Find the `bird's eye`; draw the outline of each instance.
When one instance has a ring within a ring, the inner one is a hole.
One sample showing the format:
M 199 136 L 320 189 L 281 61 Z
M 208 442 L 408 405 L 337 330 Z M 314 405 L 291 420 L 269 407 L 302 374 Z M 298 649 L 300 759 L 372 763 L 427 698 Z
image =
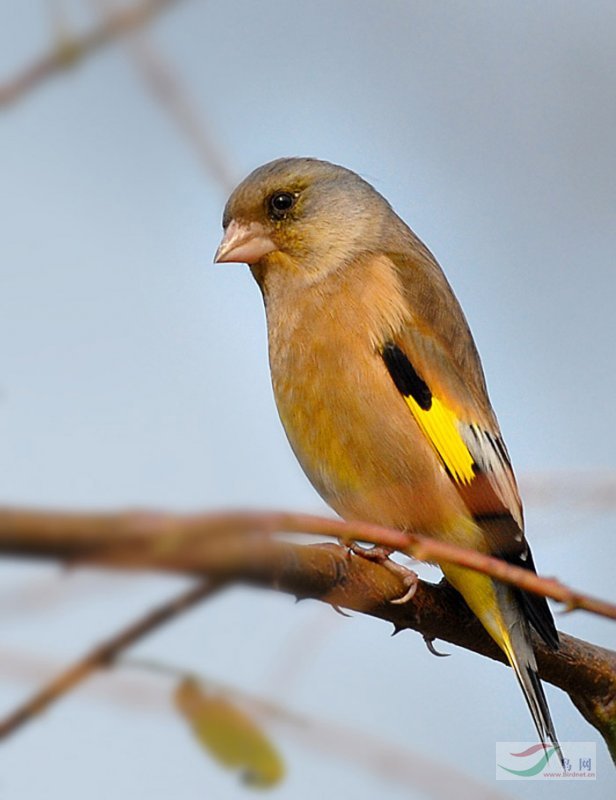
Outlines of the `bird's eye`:
M 277 191 L 270 196 L 268 203 L 270 215 L 276 219 L 283 219 L 291 208 L 295 205 L 296 197 L 293 193 L 284 191 Z

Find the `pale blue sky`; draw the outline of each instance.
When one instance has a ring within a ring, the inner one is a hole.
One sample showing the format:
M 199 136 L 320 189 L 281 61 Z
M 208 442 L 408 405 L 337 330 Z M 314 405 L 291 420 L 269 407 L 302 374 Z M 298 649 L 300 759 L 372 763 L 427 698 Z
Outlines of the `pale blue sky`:
M 185 1 L 154 25 L 152 37 L 179 74 L 205 124 L 240 178 L 259 163 L 284 155 L 312 155 L 343 163 L 371 180 L 437 255 L 464 306 L 482 354 L 494 403 L 518 472 L 614 468 L 616 177 L 616 7 L 613 2 L 430 2 L 358 0 Z M 122 46 L 115 46 L 60 76 L 3 112 L 0 124 L 0 502 L 109 509 L 136 505 L 183 509 L 246 506 L 325 510 L 289 452 L 275 412 L 269 383 L 261 298 L 245 266 L 212 266 L 225 196 L 142 84 Z M 490 784 L 494 778 L 494 741 L 532 739 L 531 721 L 510 671 L 458 650 L 448 659 L 433 659 L 415 634 L 390 639 L 388 627 L 371 620 L 343 620 L 316 603 L 295 607 L 287 597 L 237 590 L 203 607 L 142 645 L 139 652 L 191 667 L 447 761 Z M 205 762 L 173 714 L 123 710 L 81 692 L 3 747 L 0 792 L 3 798 L 150 797 L 247 797 L 234 778 Z M 0 650 L 22 651 L 61 663 L 181 584 L 173 579 L 63 576 L 51 568 L 9 564 L 2 567 Z M 592 593 L 613 597 L 613 516 L 588 514 L 565 518 L 552 509 L 527 509 L 528 530 L 540 568 Z M 274 797 L 353 796 L 357 800 L 413 796 L 394 782 L 386 787 L 364 770 L 318 756 L 283 741 L 291 776 Z M 47 45 L 46 2 L 0 2 L 0 75 L 10 75 Z M 616 785 L 601 744 L 598 783 L 538 787 L 545 798 L 609 797 Z M 560 692 L 547 690 L 561 740 L 598 739 Z M 296 680 L 285 689 L 276 678 L 278 665 L 322 619 L 323 640 L 315 652 L 309 636 Z M 64 600 L 19 610 L 12 596 L 56 575 Z M 614 646 L 613 626 L 579 614 L 559 620 L 564 630 Z M 31 686 L 6 678 L 0 685 L 1 709 L 9 709 Z M 538 784 L 502 784 L 514 797 L 536 797 Z M 86 3 L 67 2 L 65 7 L 84 25 Z

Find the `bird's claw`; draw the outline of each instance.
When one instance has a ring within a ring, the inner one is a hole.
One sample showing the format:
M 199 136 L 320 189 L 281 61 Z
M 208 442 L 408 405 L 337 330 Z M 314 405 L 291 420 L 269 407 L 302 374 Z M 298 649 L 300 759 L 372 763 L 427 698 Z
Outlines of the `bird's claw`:
M 364 547 L 354 542 L 347 545 L 349 553 L 379 564 L 401 579 L 405 588 L 404 593 L 400 596 L 389 601 L 391 604 L 402 605 L 410 601 L 416 593 L 419 579 L 415 572 L 400 564 L 392 560 L 390 556 L 394 550 L 380 546 Z
M 385 547 L 375 545 L 369 547 L 365 547 L 354 542 L 351 542 L 346 545 L 349 552 L 376 563 L 383 564 L 388 561 L 393 550 Z
M 392 570 L 397 574 L 402 576 L 403 582 L 406 587 L 405 593 L 401 596 L 388 601 L 392 604 L 399 605 L 403 605 L 411 600 L 415 595 L 419 581 L 418 575 L 414 572 L 393 562 L 388 562 L 399 567 L 405 572 L 403 573 Z

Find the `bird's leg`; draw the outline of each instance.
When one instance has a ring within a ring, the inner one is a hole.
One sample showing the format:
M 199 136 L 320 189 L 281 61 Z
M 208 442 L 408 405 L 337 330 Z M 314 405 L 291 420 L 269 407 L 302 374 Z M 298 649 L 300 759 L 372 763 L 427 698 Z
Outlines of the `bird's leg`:
M 395 551 L 392 549 L 376 545 L 368 547 L 364 547 L 354 542 L 346 544 L 349 553 L 379 564 L 401 579 L 405 588 L 404 592 L 401 596 L 390 601 L 391 603 L 400 605 L 410 601 L 413 597 L 416 591 L 419 579 L 415 572 L 391 559 L 390 555 Z

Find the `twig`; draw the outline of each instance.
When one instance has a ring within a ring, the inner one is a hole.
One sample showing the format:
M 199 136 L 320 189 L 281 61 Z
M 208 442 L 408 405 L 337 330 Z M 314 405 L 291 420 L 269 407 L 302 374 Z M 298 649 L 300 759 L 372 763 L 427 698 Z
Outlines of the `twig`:
M 50 682 L 0 722 L 0 741 L 47 709 L 50 705 L 57 701 L 98 669 L 109 666 L 120 653 L 159 627 L 206 598 L 218 588 L 218 584 L 211 581 L 201 582 L 173 599 L 162 604 L 140 618 L 93 649 Z
M 78 38 L 63 38 L 45 55 L 0 87 L 0 106 L 5 106 L 13 102 L 59 72 L 72 66 L 78 61 L 92 54 L 122 35 L 137 30 L 163 11 L 178 2 L 178 0 L 146 0 L 131 8 L 119 10 L 110 15 L 92 30 Z

